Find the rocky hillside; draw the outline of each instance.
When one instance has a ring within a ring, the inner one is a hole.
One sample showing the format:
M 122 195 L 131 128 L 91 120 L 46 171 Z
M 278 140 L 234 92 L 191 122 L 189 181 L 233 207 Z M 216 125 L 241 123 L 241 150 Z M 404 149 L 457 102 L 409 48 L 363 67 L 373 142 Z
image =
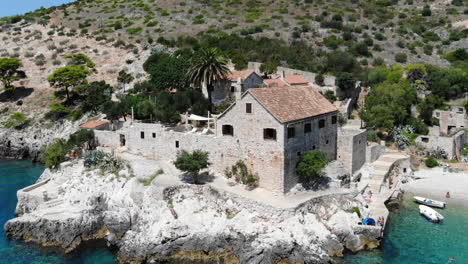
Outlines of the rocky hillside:
M 155 42 L 162 42 L 182 36 L 195 36 L 203 31 L 213 33 L 220 32 L 235 33 L 244 36 L 277 38 L 288 42 L 303 41 L 320 50 L 350 49 L 364 59 L 381 57 L 388 63 L 394 63 L 396 54 L 402 52 L 408 55 L 407 63 L 422 62 L 441 65 L 448 65 L 441 55 L 458 48 L 467 47 L 466 34 L 468 12 L 466 1 L 460 0 L 435 0 L 431 1 L 411 0 L 363 0 L 341 1 L 303 0 L 287 1 L 265 0 L 221 0 L 217 1 L 195 0 L 119 0 L 83 0 L 57 8 L 36 11 L 26 17 L 40 23 L 49 25 L 55 29 L 48 32 L 53 35 L 61 32 L 70 36 L 91 38 L 100 43 L 134 49 L 151 47 Z

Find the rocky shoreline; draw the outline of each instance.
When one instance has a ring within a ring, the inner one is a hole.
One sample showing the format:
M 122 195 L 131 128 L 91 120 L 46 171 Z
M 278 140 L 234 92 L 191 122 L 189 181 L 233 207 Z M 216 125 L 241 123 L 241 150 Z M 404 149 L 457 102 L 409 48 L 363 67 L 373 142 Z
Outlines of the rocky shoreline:
M 4 227 L 8 237 L 61 248 L 66 252 L 74 251 L 83 241 L 105 238 L 109 246 L 117 247 L 119 263 L 139 263 L 170 261 L 201 263 L 275 263 L 280 261 L 314 263 L 327 263 L 337 256 L 341 256 L 345 248 L 355 251 L 378 246 L 379 240 L 374 233 L 367 233 L 355 228 L 358 218 L 357 214 L 348 212 L 352 207 L 359 207 L 362 212 L 366 210 L 358 194 L 353 193 L 318 197 L 292 209 L 279 209 L 247 199 L 232 193 L 218 191 L 210 186 L 185 184 L 176 186 L 164 187 L 154 184 L 144 186 L 126 170 L 113 174 L 85 168 L 81 160 L 62 164 L 61 169 L 54 171 L 46 170 L 36 184 L 18 191 L 17 217 L 6 223 Z

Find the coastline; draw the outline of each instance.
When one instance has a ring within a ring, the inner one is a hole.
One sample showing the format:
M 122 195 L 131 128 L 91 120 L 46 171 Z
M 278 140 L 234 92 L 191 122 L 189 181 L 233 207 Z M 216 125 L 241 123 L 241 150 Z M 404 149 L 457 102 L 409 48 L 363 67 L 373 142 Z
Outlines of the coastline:
M 439 167 L 438 168 L 421 170 L 414 173 L 414 177 L 419 179 L 410 182 L 401 186 L 406 195 L 416 195 L 438 200 L 446 202 L 450 207 L 450 204 L 456 204 L 468 208 L 468 193 L 467 189 L 468 185 L 468 173 L 462 171 L 458 173 L 444 172 L 443 168 Z M 446 192 L 450 192 L 450 198 L 445 198 Z

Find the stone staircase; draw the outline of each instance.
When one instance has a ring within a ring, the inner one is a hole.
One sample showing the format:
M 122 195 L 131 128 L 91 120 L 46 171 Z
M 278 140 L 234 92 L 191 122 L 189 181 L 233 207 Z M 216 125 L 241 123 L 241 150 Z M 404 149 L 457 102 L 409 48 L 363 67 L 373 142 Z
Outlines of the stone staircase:
M 374 170 L 372 174 L 368 183 L 368 190 L 372 191 L 372 196 L 371 201 L 369 205 L 370 210 L 370 214 L 367 216 L 373 218 L 377 220 L 380 217 L 384 217 L 385 221 L 387 219 L 389 214 L 388 210 L 385 205 L 386 200 L 387 200 L 394 190 L 390 189 L 386 189 L 382 190 L 383 183 L 393 164 L 397 161 L 403 159 L 410 157 L 403 153 L 397 152 L 386 152 L 373 163 Z

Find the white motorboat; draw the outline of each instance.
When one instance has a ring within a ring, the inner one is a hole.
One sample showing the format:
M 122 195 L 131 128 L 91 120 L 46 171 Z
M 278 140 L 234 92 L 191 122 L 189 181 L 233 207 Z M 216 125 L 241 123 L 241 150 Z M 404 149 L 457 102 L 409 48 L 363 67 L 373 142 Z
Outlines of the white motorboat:
M 415 201 L 421 204 L 433 207 L 441 208 L 445 208 L 447 203 L 439 201 L 426 198 L 417 196 L 414 196 Z
M 445 219 L 444 218 L 444 217 L 433 209 L 429 207 L 424 205 L 420 205 L 419 207 L 420 213 L 421 214 L 428 220 L 434 222 L 440 222 Z

